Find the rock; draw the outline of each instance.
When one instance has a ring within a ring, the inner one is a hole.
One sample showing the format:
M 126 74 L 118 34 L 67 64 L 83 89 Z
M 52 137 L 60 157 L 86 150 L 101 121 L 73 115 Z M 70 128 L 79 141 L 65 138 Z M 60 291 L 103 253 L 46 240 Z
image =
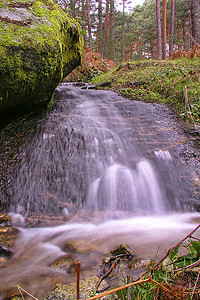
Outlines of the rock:
M 132 251 L 129 245 L 127 244 L 120 244 L 115 250 L 111 251 L 111 254 L 115 256 L 123 254 L 128 254 L 132 255 Z
M 98 249 L 95 244 L 89 242 L 84 240 L 75 240 L 71 241 L 68 241 L 64 247 L 63 251 L 74 253 L 75 252 L 83 253 L 91 251 L 95 251 L 98 250 Z
M 63 285 L 59 283 L 57 284 L 55 289 L 52 294 L 44 299 L 45 300 L 53 300 L 60 299 L 58 300 L 76 299 L 76 284 L 75 282 L 68 285 Z M 92 297 L 93 295 L 93 291 L 99 279 L 97 276 L 92 276 L 80 281 L 80 299 L 87 299 Z M 108 285 L 104 280 L 101 284 L 101 289 L 104 289 L 108 287 Z
M 5 243 L 0 242 L 0 255 L 7 256 L 11 256 L 12 255 L 13 251 L 10 246 Z
M 133 270 L 140 269 L 141 269 L 149 267 L 151 263 L 151 260 L 140 260 L 134 261 L 133 259 L 133 261 L 129 263 L 129 269 L 135 269 Z
M 0 7 L 0 33 L 1 37 L 0 44 L 0 117 L 7 117 L 13 115 L 19 115 L 26 111 L 34 111 L 46 106 L 52 98 L 55 89 L 61 80 L 80 64 L 83 51 L 83 40 L 80 27 L 76 21 L 69 16 L 56 4 L 51 0 L 23 0 L 13 1 L 1 0 Z
M 0 213 L 0 224 L 10 222 L 11 220 L 10 216 L 9 216 L 4 213 Z

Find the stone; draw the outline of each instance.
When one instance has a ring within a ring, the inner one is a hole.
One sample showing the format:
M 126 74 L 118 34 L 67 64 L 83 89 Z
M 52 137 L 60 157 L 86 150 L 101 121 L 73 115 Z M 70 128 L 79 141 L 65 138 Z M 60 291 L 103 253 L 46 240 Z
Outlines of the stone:
M 96 245 L 87 241 L 79 239 L 79 240 L 68 241 L 64 247 L 64 249 L 63 250 L 67 252 L 76 253 L 76 252 L 83 253 L 91 251 L 97 251 L 98 249 Z
M 6 223 L 11 221 L 11 217 L 7 215 L 4 213 L 0 213 L 0 225 L 2 223 Z
M 7 256 L 11 256 L 12 255 L 13 251 L 10 246 L 5 243 L 0 242 L 0 255 Z
M 83 52 L 83 38 L 81 34 L 81 29 L 78 23 L 68 15 L 52 0 L 20 0 L 16 1 L 0 0 L 0 33 L 1 37 L 0 42 L 0 116 L 5 118 L 12 115 L 19 115 L 24 112 L 37 110 L 40 111 L 42 107 L 46 107 L 52 98 L 55 89 L 65 76 L 69 74 L 74 68 L 80 64 Z
M 53 300 L 60 299 L 58 300 L 76 299 L 76 282 L 75 282 L 68 285 L 63 285 L 59 283 L 57 284 L 55 289 L 52 294 L 44 299 L 45 300 Z M 80 281 L 80 299 L 86 299 L 91 298 L 94 294 L 94 290 L 96 285 L 99 280 L 100 279 L 96 276 L 91 276 Z M 101 284 L 101 289 L 105 289 L 105 288 L 109 287 L 107 283 L 104 280 Z
M 132 255 L 133 254 L 131 248 L 128 244 L 120 244 L 117 248 L 112 251 L 111 250 L 111 254 L 115 256 L 123 254 L 128 254 Z

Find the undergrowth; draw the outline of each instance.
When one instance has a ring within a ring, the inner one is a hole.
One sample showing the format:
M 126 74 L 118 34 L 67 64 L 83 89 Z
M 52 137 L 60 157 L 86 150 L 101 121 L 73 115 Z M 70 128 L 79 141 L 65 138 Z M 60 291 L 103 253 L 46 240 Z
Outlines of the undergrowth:
M 63 81 L 74 82 L 80 81 L 85 82 L 89 82 L 97 76 L 98 76 L 107 72 L 111 70 L 111 68 L 116 67 L 116 65 L 112 60 L 104 59 L 103 58 L 100 53 L 95 53 L 94 51 L 93 53 L 91 49 L 86 49 L 84 53 L 82 61 L 82 65 L 78 67 L 69 74 Z
M 117 91 L 122 95 L 131 99 L 138 100 L 142 100 L 148 102 L 158 102 L 165 103 L 175 110 L 181 118 L 185 120 L 195 122 L 196 124 L 200 123 L 200 58 L 197 57 L 192 59 L 182 58 L 174 60 L 156 61 L 148 61 L 148 60 L 133 62 L 128 62 L 124 63 L 107 73 L 94 78 L 92 81 L 93 83 L 112 82 L 111 88 Z

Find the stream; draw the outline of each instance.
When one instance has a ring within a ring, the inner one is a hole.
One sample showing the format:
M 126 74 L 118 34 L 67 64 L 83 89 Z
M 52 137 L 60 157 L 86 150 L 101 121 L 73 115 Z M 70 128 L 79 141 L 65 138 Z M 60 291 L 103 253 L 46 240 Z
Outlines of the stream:
M 10 214 L 13 226 L 19 230 L 11 259 L 0 265 L 0 291 L 1 299 L 8 299 L 9 292 L 15 289 L 17 284 L 25 288 L 36 297 L 43 297 L 53 290 L 56 281 L 67 283 L 75 281 L 75 274 L 70 272 L 70 268 L 53 268 L 52 264 L 62 256 L 72 256 L 81 263 L 81 278 L 97 274 L 103 258 L 108 255 L 113 248 L 122 243 L 129 244 L 138 258 L 154 258 L 158 249 L 158 257 L 195 228 L 200 221 L 198 187 L 199 189 L 199 159 L 190 141 L 173 114 L 165 105 L 139 102 L 126 99 L 110 91 L 86 89 L 64 83 L 58 86 L 55 93 L 55 103 L 53 109 L 42 118 L 30 116 L 22 119 L 6 129 L 10 139 L 2 135 L 1 161 L 2 177 L 0 181 L 1 187 L 1 209 Z M 71 240 L 81 244 L 78 248 L 70 246 Z

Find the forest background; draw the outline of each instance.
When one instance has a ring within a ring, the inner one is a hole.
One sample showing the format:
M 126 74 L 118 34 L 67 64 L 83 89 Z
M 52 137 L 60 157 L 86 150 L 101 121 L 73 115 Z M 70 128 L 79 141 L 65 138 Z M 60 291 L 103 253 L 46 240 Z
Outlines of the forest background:
M 101 53 L 104 58 L 113 60 L 118 63 L 123 61 L 132 60 L 136 60 L 144 58 L 155 59 L 153 58 L 164 59 L 168 56 L 172 56 L 174 51 L 180 50 L 184 51 L 188 51 L 192 46 L 200 43 L 200 31 L 199 0 L 145 0 L 143 4 L 133 7 L 135 1 L 123 0 L 53 0 L 57 3 L 66 11 L 68 11 L 72 16 L 80 21 L 84 35 L 85 49 L 89 48 L 96 52 Z
M 110 88 L 129 98 L 149 102 L 158 102 L 165 103 L 171 107 L 182 120 L 196 124 L 200 124 L 200 4 L 200 0 L 145 0 L 142 5 L 133 6 L 135 1 L 121 0 L 54 0 L 66 11 L 79 21 L 82 27 L 82 32 L 84 36 L 84 44 L 85 50 L 82 65 L 73 71 L 65 80 L 70 81 L 80 81 L 97 83 L 110 82 Z M 113 69 L 122 62 L 123 66 Z

